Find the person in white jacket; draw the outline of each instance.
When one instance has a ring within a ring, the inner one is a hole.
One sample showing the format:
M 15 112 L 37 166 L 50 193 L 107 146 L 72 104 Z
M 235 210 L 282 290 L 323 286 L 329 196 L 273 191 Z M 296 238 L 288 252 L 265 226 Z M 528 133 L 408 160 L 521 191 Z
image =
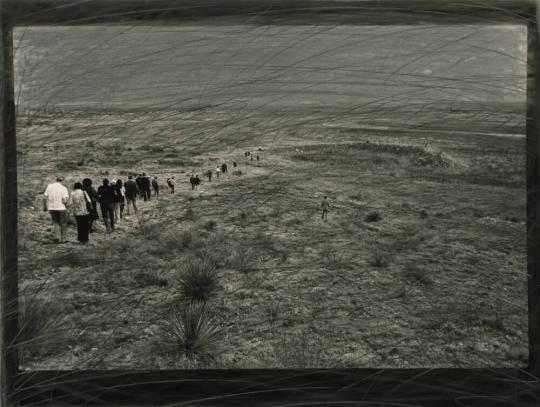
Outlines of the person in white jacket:
M 54 242 L 57 243 L 63 243 L 66 241 L 66 237 L 68 218 L 67 209 L 66 205 L 69 200 L 69 191 L 62 183 L 64 178 L 60 176 L 56 178 L 56 182 L 49 184 L 44 192 L 43 205 L 43 210 L 49 212 L 54 226 L 55 237 Z

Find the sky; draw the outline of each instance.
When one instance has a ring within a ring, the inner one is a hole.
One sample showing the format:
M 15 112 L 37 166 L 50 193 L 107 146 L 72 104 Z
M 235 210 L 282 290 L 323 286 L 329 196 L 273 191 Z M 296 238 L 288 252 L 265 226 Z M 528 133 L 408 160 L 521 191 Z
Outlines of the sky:
M 218 109 L 317 108 L 340 108 L 374 101 L 390 105 L 430 104 L 454 105 L 469 101 L 498 102 L 520 102 L 525 101 L 526 29 L 518 26 L 287 26 L 236 25 L 224 26 L 185 25 L 174 26 L 141 26 L 23 27 L 15 29 L 15 69 L 17 100 L 20 108 L 56 106 L 70 107 L 180 109 L 204 106 Z

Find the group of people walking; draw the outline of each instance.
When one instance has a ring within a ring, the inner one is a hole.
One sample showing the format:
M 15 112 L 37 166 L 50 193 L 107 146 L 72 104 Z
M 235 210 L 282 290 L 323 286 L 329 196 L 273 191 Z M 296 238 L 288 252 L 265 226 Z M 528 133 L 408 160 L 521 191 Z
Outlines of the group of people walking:
M 80 243 L 84 244 L 88 243 L 90 233 L 94 232 L 94 222 L 99 219 L 98 206 L 107 232 L 111 233 L 115 229 L 115 225 L 124 215 L 124 209 L 127 215 L 131 215 L 131 208 L 135 214 L 138 210 L 136 201 L 140 197 L 146 201 L 151 199 L 151 187 L 154 192 L 154 196 L 159 196 L 159 183 L 156 176 L 152 180 L 143 173 L 138 175 L 129 175 L 125 182 L 120 179 L 116 180 L 103 179 L 102 184 L 96 190 L 91 179 L 87 178 L 74 184 L 71 193 L 65 185 L 63 177 L 57 177 L 55 182 L 48 185 L 44 193 L 43 202 L 43 210 L 49 212 L 54 226 L 55 237 L 54 243 L 62 243 L 66 241 L 67 228 L 70 211 L 74 217 L 77 225 L 77 238 Z

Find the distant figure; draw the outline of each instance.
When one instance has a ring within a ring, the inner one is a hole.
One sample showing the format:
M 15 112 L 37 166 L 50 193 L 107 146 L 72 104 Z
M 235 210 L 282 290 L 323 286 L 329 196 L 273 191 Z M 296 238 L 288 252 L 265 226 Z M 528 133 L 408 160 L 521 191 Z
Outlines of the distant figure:
M 195 188 L 195 177 L 193 173 L 190 177 L 190 181 L 189 179 L 191 186 L 192 190 L 196 189 Z
M 257 152 L 256 159 L 258 162 L 260 158 L 258 153 Z
M 115 216 L 116 220 L 124 218 L 123 217 L 123 213 L 125 206 L 125 188 L 124 188 L 122 180 L 118 179 L 115 184 L 116 192 L 115 212 Z
M 227 164 L 225 163 L 223 163 L 221 167 L 222 174 L 223 173 L 227 173 Z
M 233 165 L 233 167 L 236 168 L 237 166 L 237 164 L 234 160 Z
M 114 204 L 116 201 L 116 189 L 111 186 L 108 179 L 103 179 L 103 185 L 99 187 L 97 192 L 102 214 L 102 217 L 108 234 L 115 230 L 114 215 Z
M 169 187 L 171 195 L 172 194 L 175 192 L 175 186 L 176 182 L 175 181 L 174 176 L 172 177 L 167 179 L 167 184 Z
M 87 194 L 90 198 L 91 202 L 91 208 L 89 208 L 89 224 L 88 226 L 90 234 L 96 231 L 93 227 L 95 220 L 99 219 L 97 208 L 98 197 L 97 192 L 92 185 L 92 179 L 86 178 L 82 180 L 83 189 Z
M 139 194 L 139 190 L 136 183 L 133 179 L 133 175 L 129 175 L 127 180 L 124 185 L 126 203 L 127 211 L 127 215 L 130 215 L 130 204 L 133 208 L 136 214 L 138 210 L 136 204 L 137 197 Z
M 43 211 L 49 211 L 54 227 L 55 236 L 54 243 L 64 243 L 65 241 L 67 229 L 68 217 L 66 205 L 69 200 L 69 191 L 62 183 L 64 178 L 60 176 L 56 178 L 56 182 L 48 185 L 44 193 L 43 204 Z
M 252 155 L 250 153 L 250 160 L 253 161 L 254 159 Z
M 159 185 L 157 177 L 154 177 L 152 180 L 152 187 L 154 191 L 154 196 L 158 196 L 159 194 Z
M 216 174 L 217 179 L 218 178 L 220 177 L 221 169 L 219 166 L 218 167 L 217 166 L 215 170 Z
M 149 177 L 144 173 L 143 172 L 141 179 L 142 190 L 144 201 L 151 200 L 151 183 Z
M 69 198 L 69 206 L 76 220 L 77 226 L 77 240 L 82 244 L 88 243 L 89 237 L 89 221 L 90 217 L 89 206 L 91 207 L 91 200 L 86 191 L 83 190 L 83 185 L 78 182 L 74 184 L 74 189 Z
M 201 184 L 201 180 L 198 175 L 195 175 L 194 179 L 195 189 L 196 190 L 198 190 L 198 186 Z
M 212 171 L 210 170 L 208 170 L 205 174 L 207 177 L 209 182 L 211 182 L 212 175 Z
M 329 207 L 329 203 L 327 199 L 327 196 L 324 196 L 324 198 L 322 202 L 321 201 L 322 215 L 322 219 L 327 220 L 328 211 Z

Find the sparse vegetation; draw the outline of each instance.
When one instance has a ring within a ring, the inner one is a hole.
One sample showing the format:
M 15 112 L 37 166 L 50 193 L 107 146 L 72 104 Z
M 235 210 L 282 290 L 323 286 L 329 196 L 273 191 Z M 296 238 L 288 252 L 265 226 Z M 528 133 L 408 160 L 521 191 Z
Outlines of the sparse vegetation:
M 177 279 L 179 290 L 185 299 L 196 301 L 207 301 L 215 294 L 218 288 L 218 275 L 215 266 L 211 261 L 203 260 L 196 258 L 188 258 L 183 264 Z
M 160 332 L 161 332 L 165 346 L 178 356 L 183 356 L 203 367 L 214 360 L 221 350 L 219 349 L 224 337 L 224 333 L 216 316 L 217 314 L 214 308 L 205 302 L 188 302 L 171 309 L 167 319 L 162 323 Z
M 374 211 L 367 214 L 364 219 L 365 222 L 377 222 L 381 220 L 382 219 L 382 215 L 378 212 Z
M 380 250 L 376 249 L 373 253 L 372 257 L 370 258 L 369 263 L 372 267 L 378 268 L 382 268 L 387 266 L 388 265 L 387 260 L 385 254 L 380 251 Z

